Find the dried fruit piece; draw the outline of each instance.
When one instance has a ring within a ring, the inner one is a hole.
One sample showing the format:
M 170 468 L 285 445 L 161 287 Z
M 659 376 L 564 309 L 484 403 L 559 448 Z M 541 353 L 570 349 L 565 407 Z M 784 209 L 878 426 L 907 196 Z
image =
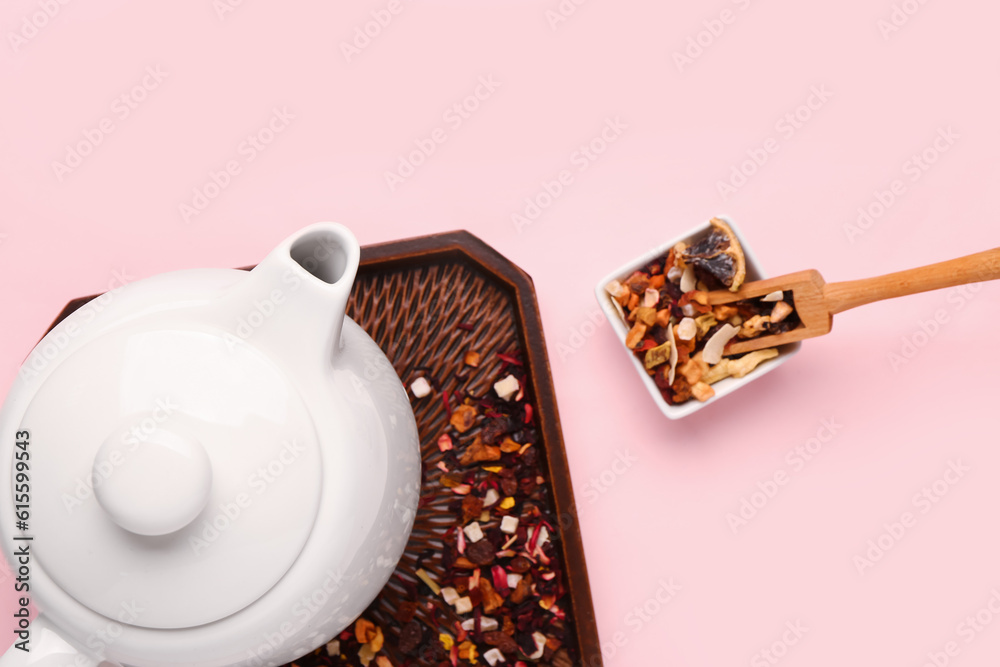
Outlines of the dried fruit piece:
M 500 528 L 501 531 L 508 534 L 512 534 L 516 533 L 519 522 L 519 518 L 508 515 L 502 518 Z
M 778 301 L 775 305 L 770 316 L 770 321 L 773 325 L 779 323 L 785 320 L 794 310 L 789 304 L 784 301 Z
M 498 594 L 488 579 L 484 578 L 480 580 L 479 587 L 482 592 L 482 603 L 484 613 L 490 613 L 501 607 L 504 601 L 502 597 Z
M 729 365 L 729 369 L 732 376 L 736 378 L 742 378 L 752 371 L 760 364 L 770 359 L 777 357 L 780 354 L 776 348 L 768 348 L 768 349 L 752 352 L 739 359 L 732 360 Z
M 476 408 L 470 405 L 460 405 L 453 410 L 450 420 L 450 424 L 461 433 L 468 431 L 475 423 L 477 412 Z
M 722 220 L 715 218 L 710 221 L 712 232 L 678 255 L 683 261 L 710 275 L 734 292 L 738 291 L 746 277 L 746 262 L 742 248 L 732 229 Z
M 506 453 L 512 453 L 519 450 L 522 445 L 518 443 L 509 437 L 505 437 L 500 446 L 501 452 Z
M 507 375 L 506 377 L 494 384 L 494 390 L 501 399 L 508 401 L 519 391 L 520 387 L 517 379 L 512 375 Z
M 693 357 L 689 358 L 683 365 L 679 366 L 678 371 L 687 381 L 692 386 L 700 382 L 703 376 L 708 369 L 708 365 L 704 361 L 701 353 Z
M 640 322 L 644 324 L 648 327 L 653 325 L 655 322 L 656 312 L 654 307 L 638 307 L 633 312 L 636 322 Z
M 717 321 L 727 321 L 738 315 L 738 307 L 727 304 L 725 305 L 716 305 L 713 311 L 715 317 Z
M 697 287 L 697 282 L 694 270 L 694 265 L 690 264 L 685 268 L 682 274 L 679 285 L 682 292 L 689 292 L 695 290 Z
M 472 367 L 478 367 L 480 364 L 481 356 L 478 352 L 469 350 L 465 355 L 464 360 L 465 365 Z
M 648 326 L 641 322 L 636 322 L 626 336 L 626 346 L 630 349 L 635 349 L 645 336 Z
M 618 300 L 629 295 L 630 294 L 629 289 L 618 280 L 613 280 L 605 286 L 605 290 L 613 299 Z
M 676 369 L 679 358 L 679 352 L 677 348 L 677 342 L 675 336 L 675 326 L 670 326 L 668 332 L 671 345 L 670 354 L 670 367 L 668 375 L 668 385 L 673 385 L 676 375 Z
M 470 495 L 463 498 L 462 502 L 463 524 L 478 516 L 482 513 L 484 505 L 484 500 L 475 496 Z
M 644 365 L 646 369 L 650 369 L 664 363 L 668 362 L 670 357 L 671 343 L 667 341 L 660 345 L 649 349 L 645 352 L 644 361 Z
M 421 398 L 430 394 L 432 390 L 431 385 L 425 377 L 419 377 L 412 382 L 410 387 L 411 391 L 416 398 Z
M 692 395 L 699 401 L 704 402 L 715 396 L 715 391 L 707 382 L 698 382 L 692 385 L 691 391 Z
M 476 664 L 478 656 L 478 650 L 475 644 L 467 640 L 461 643 L 458 648 L 458 657 L 463 660 L 465 660 L 472 664 Z
M 685 317 L 676 327 L 675 334 L 680 340 L 687 341 L 692 340 L 698 334 L 699 328 L 695 320 L 689 317 Z
M 779 290 L 768 294 L 760 299 L 763 302 L 777 302 L 783 300 L 784 296 L 782 291 Z
M 710 365 L 718 364 L 722 359 L 725 346 L 742 330 L 727 323 L 712 336 L 705 345 L 703 352 L 703 360 Z
M 753 338 L 759 336 L 767 330 L 771 321 L 769 316 L 756 315 L 744 322 L 739 332 L 740 338 Z
M 459 460 L 459 465 L 466 466 L 485 461 L 493 461 L 500 460 L 501 456 L 501 451 L 499 447 L 488 445 L 482 442 L 481 438 L 477 436 L 474 441 L 465 450 Z
M 354 633 L 358 643 L 365 644 L 375 639 L 376 635 L 376 627 L 374 623 L 364 618 L 360 618 L 356 620 Z
M 464 527 L 463 532 L 468 538 L 470 542 L 475 543 L 483 539 L 484 535 L 481 527 L 478 522 L 473 522 Z

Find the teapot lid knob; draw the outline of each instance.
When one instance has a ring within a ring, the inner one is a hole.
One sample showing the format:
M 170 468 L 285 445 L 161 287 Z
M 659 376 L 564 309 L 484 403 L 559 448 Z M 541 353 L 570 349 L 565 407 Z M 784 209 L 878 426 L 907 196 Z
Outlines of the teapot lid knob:
M 135 534 L 152 536 L 172 533 L 186 526 L 202 512 L 210 496 L 212 484 L 212 466 L 205 449 L 197 439 L 163 428 L 158 428 L 153 433 L 141 438 L 122 439 L 117 433 L 106 440 L 98 450 L 93 463 L 94 478 L 104 480 L 93 489 L 102 509 L 121 527 Z

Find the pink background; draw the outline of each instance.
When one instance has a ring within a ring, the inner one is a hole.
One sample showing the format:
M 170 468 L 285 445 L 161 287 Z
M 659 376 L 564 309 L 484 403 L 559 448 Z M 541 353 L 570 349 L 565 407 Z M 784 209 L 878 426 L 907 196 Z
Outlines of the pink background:
M 20 362 L 67 299 L 106 289 L 117 269 L 137 278 L 179 268 L 252 264 L 292 230 L 321 219 L 344 222 L 364 244 L 465 227 L 531 273 L 538 291 L 583 529 L 600 635 L 608 665 L 773 665 L 760 651 L 774 645 L 782 665 L 923 664 L 953 640 L 959 652 L 948 664 L 987 665 L 1000 653 L 1000 620 L 960 628 L 1000 590 L 998 522 L 1000 456 L 996 432 L 998 285 L 922 295 L 841 315 L 832 336 L 808 343 L 794 362 L 686 421 L 667 423 L 645 392 L 592 299 L 593 284 L 610 269 L 719 212 L 734 217 L 770 274 L 817 267 L 831 280 L 866 277 L 1000 246 L 992 192 L 999 177 L 997 3 L 902 2 L 891 33 L 892 0 L 805 3 L 786 0 L 691 3 L 592 0 L 551 27 L 558 0 L 496 3 L 401 0 L 390 23 L 349 61 L 340 47 L 390 2 L 244 2 L 220 17 L 211 0 L 189 3 L 70 2 L 36 32 L 23 24 L 41 9 L 37 0 L 11 0 L 0 9 L 0 285 L 0 391 L 6 393 Z M 437 128 L 446 141 L 393 191 L 384 175 Z M 188 223 L 178 209 L 232 159 L 241 172 Z M 879 561 L 860 573 L 854 559 L 908 510 L 916 521 Z M 61 181 L 53 165 L 106 117 L 115 129 Z M 780 470 L 788 480 L 735 534 L 726 518 Z M 778 149 L 728 198 L 716 186 L 770 138 Z M 295 116 L 251 162 L 240 144 L 267 124 L 276 106 Z M 511 219 L 566 169 L 569 183 L 530 224 L 518 228 Z M 786 457 L 832 419 L 840 426 L 832 440 L 801 468 Z M 898 178 L 900 195 L 858 236 L 848 227 Z M 575 153 L 616 117 L 626 127 L 592 163 Z M 945 474 L 951 460 L 969 468 L 934 505 L 913 497 Z M 459 125 L 446 111 L 477 90 L 480 76 L 499 83 Z M 120 97 L 142 83 L 147 66 L 167 74 L 125 117 Z M 780 122 L 807 102 L 814 86 L 832 95 L 800 111 L 799 128 Z M 9 619 L 14 596 L 9 575 L 0 584 L 0 617 Z M 680 67 L 673 56 L 700 38 L 705 47 Z M 793 646 L 781 647 L 787 622 L 807 629 Z M 667 603 L 656 602 L 662 581 L 682 587 Z M 932 148 L 940 129 L 956 135 L 942 154 Z M 927 150 L 935 164 L 913 172 L 912 156 Z M 943 322 L 927 336 L 920 326 L 938 314 Z

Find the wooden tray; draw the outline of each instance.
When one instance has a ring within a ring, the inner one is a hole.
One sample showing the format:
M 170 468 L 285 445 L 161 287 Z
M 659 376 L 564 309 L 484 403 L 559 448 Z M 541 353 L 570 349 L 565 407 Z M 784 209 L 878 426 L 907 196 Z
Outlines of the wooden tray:
M 500 364 L 495 353 L 519 349 L 530 380 L 540 441 L 536 444 L 544 454 L 541 464 L 553 516 L 559 517 L 559 536 L 555 543 L 560 552 L 566 596 L 558 604 L 567 612 L 568 643 L 576 665 L 603 666 L 579 526 L 539 312 L 530 276 L 469 232 L 457 231 L 364 247 L 348 313 L 379 344 L 406 385 L 417 375 L 415 369 L 426 368 L 440 382 L 442 390 L 458 390 L 460 381 L 453 376 L 463 370 L 464 351 L 475 348 L 485 361 L 464 385 L 464 389 L 481 396 L 487 391 Z M 394 617 L 399 601 L 407 595 L 405 582 L 415 582 L 418 560 L 431 575 L 440 573 L 440 557 L 426 554 L 440 551 L 442 534 L 455 520 L 445 501 L 431 501 L 419 509 L 410 541 L 394 576 L 364 614 L 386 630 L 386 651 L 396 664 L 424 665 L 419 659 L 406 659 L 393 650 L 400 628 Z M 449 421 L 437 391 L 429 397 L 413 400 L 424 460 L 424 484 L 434 484 L 441 473 L 435 466 L 442 455 L 435 443 Z M 323 648 L 296 661 L 300 667 L 333 664 Z M 94 297 L 74 299 L 65 307 L 53 325 Z M 458 322 L 474 324 L 472 332 L 456 327 Z

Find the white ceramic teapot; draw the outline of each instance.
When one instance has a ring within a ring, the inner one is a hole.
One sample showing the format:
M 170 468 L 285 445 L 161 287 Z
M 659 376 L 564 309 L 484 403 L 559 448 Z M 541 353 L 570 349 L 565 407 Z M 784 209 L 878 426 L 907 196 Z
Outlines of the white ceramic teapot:
M 418 503 L 420 478 L 419 438 L 406 392 L 381 349 L 344 313 L 360 257 L 355 237 L 340 224 L 316 224 L 288 238 L 250 272 L 229 269 L 180 271 L 137 281 L 89 302 L 55 327 L 25 361 L 0 414 L 0 479 L 11 481 L 12 493 L 0 499 L 0 539 L 18 587 L 14 645 L 0 660 L 0 665 L 193 665 L 202 667 L 280 665 L 315 649 L 351 623 L 377 595 L 394 570 L 407 542 Z M 19 612 L 31 602 L 40 612 L 30 624 Z

